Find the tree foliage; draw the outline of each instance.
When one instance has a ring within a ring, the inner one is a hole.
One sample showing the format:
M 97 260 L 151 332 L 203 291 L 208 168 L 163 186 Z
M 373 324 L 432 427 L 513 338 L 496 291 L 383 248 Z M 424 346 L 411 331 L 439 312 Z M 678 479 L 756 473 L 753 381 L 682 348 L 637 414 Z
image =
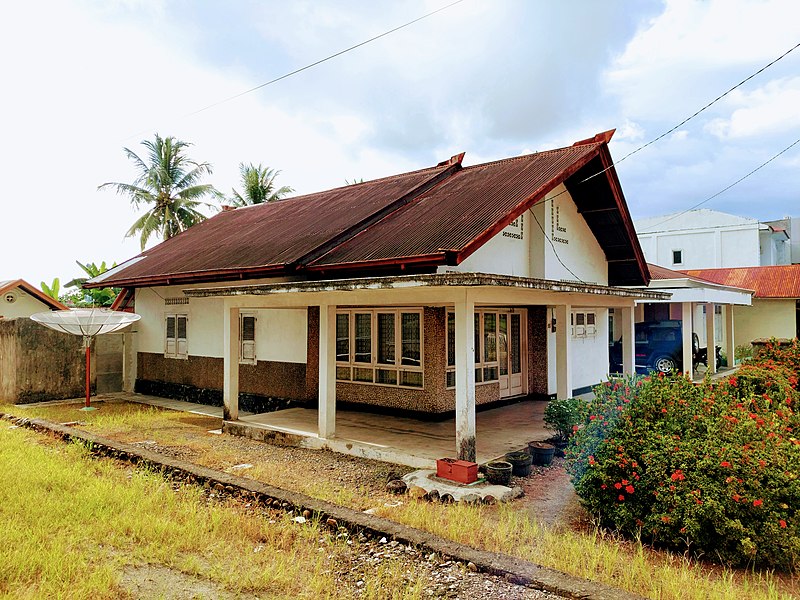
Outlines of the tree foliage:
M 94 289 L 81 289 L 87 280 L 98 276 L 115 267 L 116 263 L 108 267 L 104 260 L 99 266 L 92 262 L 82 263 L 76 260 L 76 263 L 84 272 L 88 276 L 74 278 L 66 284 L 66 288 L 75 288 L 61 296 L 61 301 L 69 306 L 82 307 L 92 306 L 97 307 L 107 307 L 111 306 L 119 293 L 121 289 L 109 287 Z
M 142 142 L 147 151 L 144 159 L 128 148 L 124 148 L 126 155 L 134 164 L 138 173 L 132 184 L 109 182 L 100 185 L 98 189 L 112 188 L 118 194 L 128 196 L 136 210 L 144 206 L 148 210 L 127 230 L 126 237 L 139 236 L 142 251 L 151 236 L 155 234 L 166 240 L 207 218 L 198 209 L 203 206 L 208 206 L 204 199 L 219 197 L 219 193 L 212 185 L 200 183 L 203 177 L 213 172 L 210 163 L 199 163 L 192 160 L 186 155 L 186 150 L 190 144 L 170 136 L 163 138 L 156 133 L 153 141 L 147 140 Z
M 281 171 L 260 165 L 240 163 L 240 171 L 242 192 L 232 189 L 233 194 L 229 201 L 235 206 L 241 207 L 281 200 L 285 196 L 293 192 L 293 188 L 287 186 L 277 187 L 276 179 Z
M 45 281 L 41 281 L 40 286 L 42 291 L 48 296 L 56 300 L 59 300 L 60 286 L 60 279 L 57 277 L 53 279 L 52 284 L 48 285 Z

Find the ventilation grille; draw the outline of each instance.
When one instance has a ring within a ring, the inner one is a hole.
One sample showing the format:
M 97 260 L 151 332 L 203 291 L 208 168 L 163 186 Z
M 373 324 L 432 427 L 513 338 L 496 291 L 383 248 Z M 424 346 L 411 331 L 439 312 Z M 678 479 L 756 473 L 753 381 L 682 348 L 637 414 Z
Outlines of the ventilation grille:
M 165 305 L 169 306 L 180 305 L 189 305 L 189 297 L 175 297 L 173 298 L 165 298 Z

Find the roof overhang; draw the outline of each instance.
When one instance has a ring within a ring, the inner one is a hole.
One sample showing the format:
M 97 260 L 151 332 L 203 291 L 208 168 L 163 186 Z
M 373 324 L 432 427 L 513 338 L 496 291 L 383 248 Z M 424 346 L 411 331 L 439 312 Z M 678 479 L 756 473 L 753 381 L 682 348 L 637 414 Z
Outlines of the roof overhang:
M 197 298 L 277 295 L 292 294 L 314 294 L 334 292 L 351 292 L 375 290 L 406 290 L 468 288 L 491 288 L 505 290 L 522 290 L 548 292 L 566 295 L 575 295 L 597 297 L 598 305 L 604 304 L 602 298 L 615 298 L 667 301 L 671 295 L 667 292 L 631 288 L 615 287 L 567 281 L 562 281 L 477 273 L 436 273 L 430 274 L 309 281 L 188 289 L 182 290 L 186 296 Z

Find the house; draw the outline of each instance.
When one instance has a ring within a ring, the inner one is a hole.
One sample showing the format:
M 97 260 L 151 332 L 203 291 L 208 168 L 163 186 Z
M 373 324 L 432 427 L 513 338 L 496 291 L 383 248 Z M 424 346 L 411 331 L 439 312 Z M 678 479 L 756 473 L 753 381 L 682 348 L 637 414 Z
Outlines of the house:
M 609 308 L 619 310 L 619 327 L 632 341 L 634 304 L 636 299 L 668 299 L 668 293 L 621 286 L 647 286 L 649 274 L 608 149 L 613 130 L 568 147 L 465 167 L 462 153 L 429 168 L 262 205 L 225 211 L 89 281 L 87 287 L 124 287 L 116 309 L 134 309 L 142 317 L 137 328 L 136 391 L 204 402 L 223 402 L 225 431 L 271 429 L 269 418 L 239 417 L 239 407 L 259 414 L 293 405 L 315 410 L 317 431 L 302 433 L 307 445 L 365 454 L 365 444 L 336 435 L 337 408 L 386 413 L 419 419 L 455 418 L 455 453 L 468 461 L 476 458 L 476 411 L 524 398 L 566 397 L 586 392 L 607 375 Z M 624 368 L 633 371 L 633 341 L 624 348 Z
M 644 299 L 636 301 L 634 319 L 636 323 L 646 322 L 681 321 L 680 339 L 682 343 L 681 361 L 683 372 L 689 376 L 693 376 L 692 344 L 693 334 L 697 336 L 700 347 L 720 346 L 729 366 L 733 365 L 735 353 L 736 309 L 751 306 L 753 291 L 740 286 L 728 285 L 695 275 L 676 271 L 652 264 L 648 264 L 651 279 L 648 289 L 670 293 L 669 299 L 660 300 Z M 707 354 L 707 372 L 713 374 L 717 369 L 714 351 Z M 618 339 L 616 323 L 618 315 L 612 310 L 612 340 Z M 676 335 L 676 332 L 665 331 L 670 335 Z M 708 319 L 707 314 L 713 314 L 714 318 Z M 709 345 L 708 340 L 715 341 Z
M 778 266 L 746 267 L 719 269 L 694 269 L 686 271 L 686 275 L 702 278 L 722 285 L 739 287 L 755 290 L 751 306 L 735 306 L 732 311 L 737 324 L 734 341 L 737 346 L 750 344 L 755 339 L 772 337 L 783 338 L 792 338 L 800 336 L 800 265 L 782 265 Z
M 635 226 L 642 249 L 648 262 L 676 270 L 735 267 L 747 267 L 791 264 L 790 229 L 782 223 L 770 224 L 710 209 L 700 209 L 637 220 Z
M 48 296 L 32 285 L 21 279 L 0 281 L 0 319 L 9 319 L 21 317 L 28 317 L 32 314 L 48 310 L 64 310 L 68 308 L 57 300 Z

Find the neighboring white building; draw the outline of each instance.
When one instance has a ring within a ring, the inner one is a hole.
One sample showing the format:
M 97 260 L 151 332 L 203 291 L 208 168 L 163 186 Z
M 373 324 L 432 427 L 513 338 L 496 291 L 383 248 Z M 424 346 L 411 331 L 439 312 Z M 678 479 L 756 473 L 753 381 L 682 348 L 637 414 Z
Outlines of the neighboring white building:
M 35 313 L 50 310 L 64 310 L 68 308 L 58 301 L 48 296 L 32 285 L 21 279 L 0 281 L 0 319 L 10 319 L 29 316 Z
M 634 224 L 647 262 L 676 270 L 784 265 L 791 263 L 790 234 L 787 227 L 762 223 L 757 220 L 708 209 L 701 209 L 637 220 Z

